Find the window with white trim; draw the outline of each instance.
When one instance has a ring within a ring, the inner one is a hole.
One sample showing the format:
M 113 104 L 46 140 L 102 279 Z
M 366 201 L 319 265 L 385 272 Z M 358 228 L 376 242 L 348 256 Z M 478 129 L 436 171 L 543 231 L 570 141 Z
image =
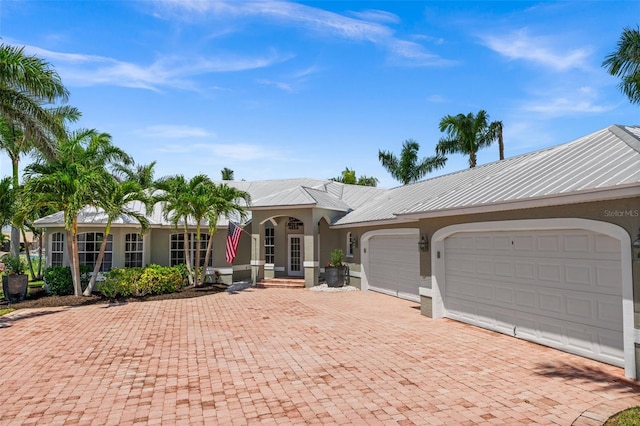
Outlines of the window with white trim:
M 176 234 L 171 234 L 170 249 L 170 265 L 173 266 L 181 264 L 185 264 L 185 252 L 184 233 L 178 233 Z M 201 234 L 200 243 L 200 266 L 203 266 L 205 261 L 206 251 L 210 236 L 206 234 Z M 188 236 L 189 242 L 188 242 L 190 261 L 192 267 L 195 263 L 195 233 L 189 233 Z M 213 266 L 213 249 L 210 257 L 208 266 Z
M 78 234 L 78 247 L 79 263 L 87 265 L 94 269 L 100 251 L 100 247 L 103 240 L 103 233 L 99 232 L 89 232 Z M 107 243 L 99 271 L 101 272 L 110 271 L 112 267 L 112 235 L 109 235 L 107 239 Z
M 346 239 L 346 256 L 352 257 L 354 254 L 354 245 L 355 241 L 351 232 L 347 232 Z
M 275 228 L 269 224 L 265 226 L 265 238 L 264 242 L 265 256 L 265 263 L 271 264 L 275 264 Z
M 51 250 L 50 254 L 51 258 L 51 266 L 54 267 L 59 266 L 63 266 L 64 252 L 64 233 L 59 232 L 51 234 Z
M 143 235 L 136 233 L 130 233 L 125 235 L 125 262 L 124 264 L 125 268 L 136 267 L 143 267 Z

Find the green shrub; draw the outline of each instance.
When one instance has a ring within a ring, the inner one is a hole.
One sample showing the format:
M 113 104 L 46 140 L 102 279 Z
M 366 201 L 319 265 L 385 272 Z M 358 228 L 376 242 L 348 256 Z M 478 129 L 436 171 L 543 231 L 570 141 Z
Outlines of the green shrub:
M 140 281 L 140 289 L 149 292 L 146 294 L 163 294 L 176 292 L 182 286 L 183 278 L 180 269 L 176 267 L 165 267 L 157 265 L 150 265 L 145 268 Z
M 45 269 L 44 274 L 44 280 L 51 294 L 61 296 L 74 294 L 73 283 L 70 266 L 57 266 Z M 80 264 L 81 284 L 82 290 L 87 288 L 92 269 L 89 265 Z
M 112 299 L 131 296 L 138 297 L 149 295 L 171 293 L 176 291 L 181 287 L 182 277 L 179 269 L 175 267 L 164 267 L 156 265 L 150 265 L 144 268 L 115 268 L 105 275 L 105 280 L 98 284 L 98 290 L 106 297 Z

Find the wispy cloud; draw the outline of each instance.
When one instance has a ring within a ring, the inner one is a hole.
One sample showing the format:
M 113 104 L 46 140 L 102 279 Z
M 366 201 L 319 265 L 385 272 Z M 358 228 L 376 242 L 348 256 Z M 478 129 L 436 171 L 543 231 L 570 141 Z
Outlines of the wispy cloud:
M 210 73 L 218 73 L 239 71 L 263 68 L 286 60 L 289 56 L 282 56 L 272 51 L 262 56 L 254 57 L 223 56 L 217 57 L 179 57 L 174 55 L 161 57 L 148 65 L 142 65 L 121 61 L 107 57 L 83 54 L 56 52 L 32 46 L 25 46 L 25 51 L 56 63 L 56 69 L 63 78 L 66 84 L 70 86 L 82 86 L 105 85 L 139 88 L 158 91 L 165 87 L 170 87 L 191 90 L 195 90 L 195 85 L 187 78 Z
M 167 144 L 156 148 L 156 152 L 175 154 L 196 154 L 200 157 L 207 156 L 221 160 L 239 161 L 243 162 L 268 159 L 275 160 L 283 158 L 283 156 L 275 150 L 258 145 L 241 143 L 235 144 L 210 144 L 199 143 L 195 144 Z
M 555 117 L 579 114 L 589 114 L 600 113 L 612 110 L 616 106 L 598 104 L 598 92 L 594 89 L 590 87 L 582 87 L 572 92 L 547 96 L 541 96 L 539 101 L 533 101 L 523 104 L 523 110 L 536 113 L 551 117 Z
M 301 27 L 308 31 L 350 40 L 369 42 L 384 48 L 393 56 L 404 60 L 399 63 L 423 66 L 439 66 L 449 64 L 450 62 L 428 51 L 419 43 L 398 38 L 392 29 L 379 22 L 399 22 L 396 15 L 380 11 L 351 12 L 356 18 L 297 3 L 282 1 L 252 1 L 232 2 L 218 1 L 214 2 L 173 0 L 167 0 L 157 5 L 163 13 L 174 13 L 173 19 L 191 19 L 185 16 L 185 12 L 200 15 L 207 15 L 213 18 L 241 17 L 266 19 L 292 26 Z
M 215 134 L 202 128 L 182 125 L 154 125 L 133 131 L 135 134 L 144 137 L 157 139 L 160 138 L 164 139 L 165 138 L 177 139 L 192 138 L 215 137 Z
M 564 49 L 561 48 L 562 42 L 551 37 L 533 36 L 529 35 L 526 29 L 522 29 L 510 33 L 498 35 L 483 35 L 479 37 L 485 46 L 506 57 L 512 60 L 522 60 L 538 64 L 552 69 L 558 71 L 567 71 L 573 69 L 586 67 L 587 60 L 591 52 L 589 48 L 581 47 L 582 48 Z
M 383 23 L 399 23 L 400 19 L 398 15 L 386 11 L 374 9 L 362 11 L 355 11 L 351 12 L 351 15 L 361 20 L 378 22 Z

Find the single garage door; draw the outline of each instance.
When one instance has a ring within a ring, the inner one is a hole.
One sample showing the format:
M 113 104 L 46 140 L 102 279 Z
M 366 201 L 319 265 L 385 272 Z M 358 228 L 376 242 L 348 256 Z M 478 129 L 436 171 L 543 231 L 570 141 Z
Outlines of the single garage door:
M 419 260 L 418 235 L 380 235 L 369 238 L 369 266 L 367 275 L 369 289 L 409 300 L 419 301 Z
M 624 367 L 622 311 L 622 290 L 620 241 L 605 235 L 583 230 L 555 230 L 551 231 L 483 232 L 456 233 L 445 239 L 445 280 L 443 293 L 445 316 L 479 326 L 615 365 Z

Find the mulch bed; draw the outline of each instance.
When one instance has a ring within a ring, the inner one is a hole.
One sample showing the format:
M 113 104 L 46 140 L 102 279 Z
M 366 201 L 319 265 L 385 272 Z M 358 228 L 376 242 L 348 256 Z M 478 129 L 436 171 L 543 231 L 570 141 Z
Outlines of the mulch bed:
M 65 306 L 79 306 L 103 303 L 109 303 L 110 301 L 99 294 L 95 294 L 87 297 L 82 296 L 78 297 L 74 296 L 59 296 L 47 295 L 42 287 L 31 287 L 27 298 L 23 302 L 9 304 L 5 301 L 3 306 L 15 309 L 38 308 Z M 118 299 L 117 302 L 139 302 L 159 300 L 180 299 L 198 297 L 222 292 L 226 290 L 227 286 L 222 284 L 206 284 L 202 286 L 196 287 L 191 286 L 185 287 L 174 293 L 158 295 L 152 295 L 141 297 L 131 297 Z

